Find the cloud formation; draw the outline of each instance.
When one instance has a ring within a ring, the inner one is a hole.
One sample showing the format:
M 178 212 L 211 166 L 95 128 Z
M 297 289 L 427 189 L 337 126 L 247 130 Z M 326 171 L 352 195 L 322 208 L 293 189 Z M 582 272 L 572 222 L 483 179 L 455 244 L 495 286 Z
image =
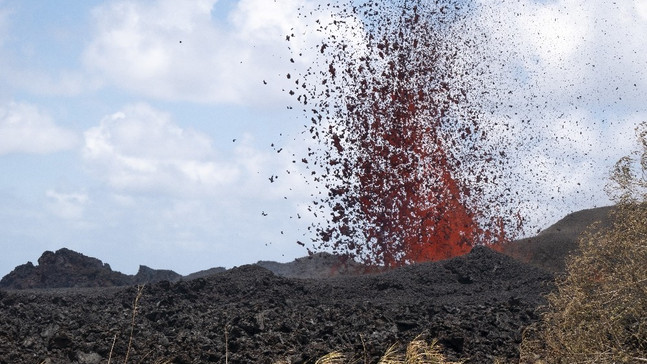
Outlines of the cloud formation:
M 85 192 L 65 193 L 51 189 L 45 192 L 48 199 L 47 206 L 51 213 L 63 219 L 70 220 L 78 220 L 82 218 L 86 207 L 89 202 L 89 197 Z
M 235 146 L 229 150 L 220 150 L 215 147 L 210 136 L 195 130 L 179 126 L 168 113 L 158 110 L 145 103 L 127 105 L 120 111 L 104 117 L 98 125 L 87 130 L 84 134 L 82 157 L 87 170 L 120 194 L 161 193 L 168 196 L 205 197 L 225 196 L 229 199 L 253 196 L 257 198 L 272 199 L 281 198 L 292 190 L 304 194 L 307 189 L 296 174 L 284 177 L 272 184 L 273 188 L 268 188 L 270 176 L 283 170 L 296 168 L 286 153 L 278 154 L 270 149 L 258 150 L 251 135 L 245 135 L 235 142 Z
M 211 193 L 236 180 L 240 173 L 239 169 L 230 163 L 217 160 L 217 154 L 209 137 L 197 131 L 181 128 L 171 120 L 170 115 L 155 109 L 146 104 L 135 104 L 126 107 L 121 111 L 105 117 L 99 125 L 86 131 L 84 137 L 83 159 L 93 173 L 112 187 L 120 190 L 141 191 L 160 190 L 171 194 L 198 193 Z
M 112 1 L 95 9 L 93 14 L 96 24 L 96 31 L 93 40 L 84 52 L 83 59 L 87 68 L 103 77 L 104 81 L 147 96 L 169 100 L 181 100 L 199 102 L 221 102 L 242 104 L 261 103 L 266 96 L 262 81 L 272 77 L 279 79 L 277 70 L 286 67 L 290 54 L 285 41 L 285 35 L 295 30 L 298 8 L 304 1 L 292 0 L 279 3 L 262 0 L 240 0 L 224 21 L 213 17 L 215 0 L 180 2 L 169 0 L 152 1 Z
M 512 75 L 550 97 L 553 107 L 564 107 L 587 106 L 597 111 L 622 110 L 632 112 L 644 104 L 640 95 L 647 87 L 647 60 L 643 55 L 647 45 L 647 19 L 644 15 L 646 6 L 643 0 L 616 2 L 588 2 L 580 0 L 563 0 L 544 2 L 526 0 L 487 6 L 480 24 L 487 29 L 498 50 L 505 54 L 505 64 L 518 64 L 524 72 Z
M 191 261 L 204 268 L 217 264 L 241 264 L 260 259 L 257 255 L 262 250 L 264 259 L 281 259 L 283 254 L 295 257 L 306 253 L 295 243 L 307 221 L 303 203 L 312 191 L 299 173 L 275 175 L 287 169 L 294 170 L 299 166 L 291 161 L 288 144 L 280 154 L 271 149 L 258 149 L 251 135 L 241 136 L 227 148 L 214 146 L 211 136 L 177 124 L 172 115 L 144 103 L 126 105 L 119 111 L 106 116 L 97 125 L 85 131 L 82 155 L 84 167 L 104 186 L 90 190 L 84 202 L 75 194 L 65 194 L 53 190 L 48 193 L 50 211 L 58 211 L 60 217 L 82 216 L 82 222 L 120 241 L 129 241 L 131 250 L 156 251 L 155 255 L 147 258 L 163 261 L 170 254 L 192 256 Z M 227 262 L 214 263 L 214 258 Z M 274 175 L 274 183 L 268 179 Z
M 52 118 L 33 105 L 25 103 L 10 102 L 0 106 L 0 156 L 13 153 L 46 154 L 74 148 L 77 143 L 77 136 L 71 131 L 56 125 Z

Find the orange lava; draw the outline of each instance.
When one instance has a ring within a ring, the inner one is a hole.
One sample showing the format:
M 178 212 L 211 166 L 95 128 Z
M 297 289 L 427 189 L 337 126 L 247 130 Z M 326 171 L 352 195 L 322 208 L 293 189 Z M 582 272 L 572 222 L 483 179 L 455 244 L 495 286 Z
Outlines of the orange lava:
M 316 250 L 328 250 L 370 264 L 391 267 L 418 262 L 444 259 L 468 253 L 475 244 L 499 246 L 507 240 L 507 227 L 501 219 L 483 213 L 485 202 L 482 197 L 483 170 L 495 166 L 493 154 L 499 151 L 479 150 L 479 143 L 488 138 L 478 112 L 460 112 L 470 108 L 469 89 L 460 80 L 465 76 L 454 67 L 456 51 L 451 42 L 462 42 L 450 30 L 453 21 L 462 14 L 459 1 L 445 0 L 434 3 L 415 1 L 386 2 L 367 0 L 362 6 L 352 6 L 341 12 L 339 18 L 363 19 L 364 25 L 358 32 L 365 34 L 366 54 L 360 56 L 352 53 L 342 37 L 327 38 L 317 49 L 325 58 L 318 71 L 302 75 L 306 81 L 296 80 L 296 98 L 308 107 L 303 111 L 312 114 L 309 133 L 323 148 L 318 154 L 313 151 L 307 156 L 325 171 L 319 175 L 314 171 L 315 181 L 324 183 L 328 193 L 313 201 L 311 208 L 329 214 L 326 224 L 314 226 L 318 237 L 313 240 Z M 337 27 L 349 32 L 345 22 L 335 20 L 332 24 L 322 25 L 322 30 Z M 461 156 L 468 156 L 470 163 L 465 163 Z M 315 83 L 307 81 L 312 75 Z
M 361 214 L 367 223 L 364 229 L 364 238 L 372 243 L 372 254 L 384 265 L 389 267 L 418 262 L 446 259 L 469 252 L 475 243 L 485 238 L 491 240 L 493 233 L 481 228 L 474 213 L 461 201 L 469 192 L 469 186 L 461 186 L 452 175 L 455 167 L 447 157 L 440 139 L 431 138 L 440 124 L 440 120 L 434 120 L 426 110 L 430 100 L 425 99 L 424 93 L 401 89 L 387 97 L 377 96 L 379 100 L 390 100 L 385 103 L 373 103 L 370 126 L 363 131 L 363 137 L 359 139 L 359 150 L 363 156 L 356 174 L 359 181 L 358 195 L 361 206 Z M 363 115 L 354 115 L 359 120 L 365 119 Z M 503 234 L 497 239 L 506 239 Z M 407 85 L 401 82 L 403 89 Z

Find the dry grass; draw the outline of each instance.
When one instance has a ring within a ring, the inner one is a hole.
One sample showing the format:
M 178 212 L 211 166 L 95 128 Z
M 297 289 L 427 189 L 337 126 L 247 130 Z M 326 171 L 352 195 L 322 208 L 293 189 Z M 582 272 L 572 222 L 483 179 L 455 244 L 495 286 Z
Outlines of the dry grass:
M 342 364 L 346 363 L 346 356 L 339 352 L 332 352 L 318 359 L 315 363 L 316 364 Z
M 585 233 L 580 241 L 580 254 L 571 258 L 567 266 L 567 275 L 557 281 L 557 292 L 548 296 L 549 304 L 541 323 L 527 332 L 521 350 L 523 362 L 530 363 L 548 362 L 553 363 L 624 363 L 647 362 L 647 205 L 621 205 L 614 214 L 614 224 L 610 230 Z
M 439 346 L 436 340 L 432 340 L 430 344 L 420 338 L 416 338 L 408 344 L 404 352 L 400 352 L 397 344 L 390 346 L 377 364 L 461 364 L 457 362 L 448 361 L 442 354 Z M 360 361 L 351 361 L 344 355 L 338 352 L 333 352 L 317 360 L 314 364 L 334 364 L 357 363 Z
M 128 340 L 128 344 L 125 356 L 123 363 L 127 364 L 131 351 L 134 338 L 134 330 L 136 322 L 137 313 L 139 308 L 139 301 L 143 295 L 144 285 L 137 286 L 137 292 L 133 304 L 130 328 L 130 332 Z M 117 339 L 117 334 L 114 334 L 113 340 L 109 354 L 107 364 L 110 364 L 113 356 L 115 344 Z M 172 361 L 159 359 L 152 362 L 152 363 L 157 364 L 167 364 Z M 152 352 L 148 352 L 138 363 L 143 363 L 147 361 L 145 361 Z
M 135 320 L 137 314 L 139 301 L 143 293 L 144 285 L 137 286 L 137 293 L 133 303 L 132 315 L 130 328 L 130 332 L 127 349 L 124 361 L 124 364 L 128 363 L 128 360 L 132 346 L 134 335 Z M 111 363 L 112 358 L 117 337 L 117 334 L 115 334 L 109 355 L 107 364 Z
M 557 280 L 557 291 L 548 296 L 549 303 L 540 323 L 528 329 L 521 347 L 521 362 L 529 363 L 647 363 L 647 202 L 647 132 L 638 133 L 643 149 L 640 158 L 625 157 L 619 161 L 612 173 L 613 191 L 618 203 L 616 210 L 612 214 L 613 222 L 611 228 L 606 230 L 592 228 L 581 236 L 579 243 L 580 252 L 568 260 L 566 275 Z
M 405 363 L 410 364 L 457 364 L 459 363 L 447 361 L 441 352 L 436 340 L 434 340 L 430 343 L 417 339 L 408 344 L 405 357 Z

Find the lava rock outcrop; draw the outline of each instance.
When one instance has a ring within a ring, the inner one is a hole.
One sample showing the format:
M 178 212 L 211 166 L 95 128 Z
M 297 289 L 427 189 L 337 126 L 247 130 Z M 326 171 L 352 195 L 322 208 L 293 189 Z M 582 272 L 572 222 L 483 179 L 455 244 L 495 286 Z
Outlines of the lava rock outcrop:
M 55 252 L 45 251 L 38 260 L 37 267 L 30 262 L 19 266 L 0 280 L 0 288 L 11 289 L 73 288 L 77 287 L 105 287 L 124 286 L 156 282 L 164 280 L 173 281 L 179 280 L 182 276 L 170 270 L 156 270 L 141 265 L 137 274 L 133 276 L 113 271 L 108 263 L 104 263 L 98 259 L 84 255 L 63 247 Z
M 592 228 L 601 229 L 610 228 L 612 220 L 613 205 L 574 212 L 568 215 L 535 236 L 510 242 L 503 247 L 503 253 L 513 257 L 518 260 L 525 262 L 553 273 L 560 273 L 565 271 L 565 261 L 567 256 L 578 251 L 578 240 L 582 233 Z

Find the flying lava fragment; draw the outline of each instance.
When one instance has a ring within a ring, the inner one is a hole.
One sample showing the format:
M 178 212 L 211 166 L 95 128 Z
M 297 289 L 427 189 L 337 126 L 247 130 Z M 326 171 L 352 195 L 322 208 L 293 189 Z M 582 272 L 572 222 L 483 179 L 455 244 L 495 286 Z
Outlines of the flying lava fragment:
M 303 111 L 310 121 L 306 133 L 320 147 L 311 150 L 302 160 L 310 178 L 322 186 L 322 193 L 314 196 L 310 209 L 326 217 L 325 221 L 314 224 L 311 250 L 328 250 L 368 264 L 392 267 L 424 261 L 445 259 L 466 253 L 475 245 L 485 244 L 495 246 L 505 243 L 520 229 L 521 219 L 511 210 L 501 215 L 502 205 L 509 203 L 503 191 L 495 201 L 485 193 L 485 186 L 496 186 L 506 155 L 505 146 L 487 142 L 490 135 L 476 96 L 470 95 L 471 61 L 479 57 L 464 57 L 465 50 L 475 48 L 468 37 L 462 37 L 460 25 L 471 11 L 465 1 L 384 1 L 371 0 L 332 6 L 336 14 L 329 23 L 317 21 L 320 31 L 326 35 L 317 48 L 320 58 L 305 74 L 291 75 L 295 87 L 289 91 L 303 106 Z

